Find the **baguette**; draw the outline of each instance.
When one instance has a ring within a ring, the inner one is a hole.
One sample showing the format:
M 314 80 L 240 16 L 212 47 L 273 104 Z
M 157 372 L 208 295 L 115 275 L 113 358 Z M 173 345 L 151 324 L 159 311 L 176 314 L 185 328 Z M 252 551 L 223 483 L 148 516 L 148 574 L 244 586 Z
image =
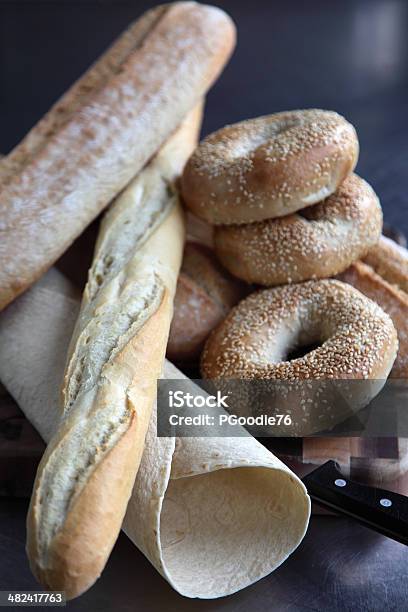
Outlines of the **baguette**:
M 172 312 L 172 304 L 183 250 L 184 230 L 183 215 L 173 183 L 196 144 L 202 109 L 196 109 L 154 159 L 116 200 L 103 220 L 87 285 L 69 351 L 63 386 L 63 413 L 59 426 L 48 447 L 38 469 L 27 520 L 27 551 L 33 573 L 46 588 L 65 591 L 68 598 L 75 597 L 91 586 L 101 573 L 119 532 L 143 451 L 145 437 L 156 395 L 156 383 L 162 368 Z
M 192 108 L 196 105 L 219 74 L 234 46 L 235 32 L 231 19 L 220 9 L 191 2 L 179 2 L 152 9 L 130 27 L 93 67 L 62 97 L 0 165 L 0 200 L 2 204 L 2 217 L 0 223 L 0 310 L 43 274 L 85 228 L 150 159 Z

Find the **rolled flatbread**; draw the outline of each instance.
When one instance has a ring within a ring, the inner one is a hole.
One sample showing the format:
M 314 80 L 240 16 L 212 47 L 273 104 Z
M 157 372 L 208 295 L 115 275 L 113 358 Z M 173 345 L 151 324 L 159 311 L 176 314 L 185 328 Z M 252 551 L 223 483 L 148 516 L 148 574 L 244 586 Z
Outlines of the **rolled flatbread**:
M 125 532 L 175 590 L 188 597 L 213 598 L 229 595 L 251 584 L 277 568 L 296 548 L 305 534 L 310 514 L 310 501 L 303 483 L 280 461 L 252 437 L 157 438 L 157 414 L 154 410 L 141 463 L 123 526 Z M 71 284 L 54 269 L 0 314 L 0 379 L 46 442 L 50 439 L 58 418 L 55 408 L 58 403 L 58 390 L 63 374 L 66 352 L 78 312 L 79 298 Z M 184 375 L 166 361 L 162 377 L 182 379 Z

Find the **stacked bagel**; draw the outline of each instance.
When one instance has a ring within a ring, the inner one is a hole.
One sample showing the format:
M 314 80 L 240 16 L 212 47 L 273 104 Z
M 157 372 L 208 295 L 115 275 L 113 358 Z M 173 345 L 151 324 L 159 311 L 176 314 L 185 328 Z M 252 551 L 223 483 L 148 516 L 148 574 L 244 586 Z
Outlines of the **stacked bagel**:
M 343 271 L 354 261 L 365 255 L 379 240 L 382 224 L 381 208 L 376 194 L 364 180 L 352 173 L 357 162 L 359 149 L 357 135 L 353 126 L 337 113 L 317 110 L 280 113 L 228 126 L 208 137 L 198 148 L 188 162 L 182 179 L 183 197 L 188 207 L 198 216 L 215 225 L 215 250 L 221 262 L 230 272 L 248 282 L 271 286 L 333 276 Z
M 391 318 L 378 304 L 353 287 L 352 275 L 347 272 L 356 262 L 367 257 L 380 241 L 382 229 L 382 212 L 379 199 L 369 184 L 353 172 L 358 159 L 359 145 L 355 128 L 337 113 L 315 109 L 278 113 L 228 126 L 207 137 L 188 160 L 181 181 L 183 200 L 192 213 L 213 226 L 215 252 L 219 260 L 231 274 L 248 283 L 269 288 L 259 290 L 240 302 L 213 331 L 206 343 L 201 360 L 202 375 L 207 378 L 280 379 L 368 379 L 382 381 L 372 387 L 372 397 L 376 394 L 390 373 L 398 350 L 397 332 Z M 301 347 L 309 347 L 302 356 L 293 356 Z

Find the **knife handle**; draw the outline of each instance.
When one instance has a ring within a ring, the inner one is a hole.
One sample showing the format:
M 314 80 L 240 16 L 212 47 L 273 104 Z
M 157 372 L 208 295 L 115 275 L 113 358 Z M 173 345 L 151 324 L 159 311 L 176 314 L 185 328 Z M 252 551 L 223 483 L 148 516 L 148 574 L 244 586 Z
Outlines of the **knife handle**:
M 408 498 L 403 495 L 386 490 L 361 484 L 344 477 L 339 470 L 335 461 L 330 460 L 319 467 L 302 479 L 313 501 L 323 506 L 353 518 L 364 525 L 386 536 L 408 545 Z

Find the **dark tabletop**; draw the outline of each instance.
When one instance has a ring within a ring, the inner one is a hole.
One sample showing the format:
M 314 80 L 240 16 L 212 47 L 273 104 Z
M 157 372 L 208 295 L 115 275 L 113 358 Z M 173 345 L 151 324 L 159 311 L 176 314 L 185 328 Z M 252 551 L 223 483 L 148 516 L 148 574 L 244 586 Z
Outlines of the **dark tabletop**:
M 358 128 L 361 150 L 358 172 L 371 183 L 380 196 L 386 221 L 408 233 L 407 177 L 408 151 L 408 1 L 398 0 L 253 1 L 228 0 L 216 3 L 231 14 L 238 26 L 238 47 L 230 64 L 208 97 L 203 133 L 241 119 L 287 109 L 313 107 L 333 109 L 345 115 Z M 308 534 L 298 551 L 275 573 L 237 595 L 214 601 L 191 601 L 177 595 L 122 534 L 119 539 L 103 577 L 89 593 L 69 605 L 68 609 L 109 612 L 115 610 L 192 610 L 258 611 L 269 610 L 362 611 L 407 610 L 408 555 L 406 547 L 370 532 L 346 519 L 313 516 Z M 129 22 L 154 3 L 136 1 L 23 1 L 5 2 L 0 0 L 0 151 L 7 153 L 47 109 Z M 35 589 L 24 554 L 24 520 L 27 502 L 3 499 L 0 503 L 0 589 Z
M 280 569 L 254 585 L 234 595 L 216 600 L 191 600 L 178 595 L 122 533 L 116 545 L 103 575 L 93 588 L 80 598 L 69 603 L 68 610 L 84 612 L 256 612 L 296 612 L 300 611 L 333 612 L 402 612 L 407 610 L 408 593 L 407 572 L 407 547 L 368 530 L 347 519 L 320 516 L 313 518 L 308 532 L 300 547 Z M 0 590 L 34 590 L 38 587 L 29 570 L 24 551 L 25 541 L 24 525 L 28 502 L 15 500 L 0 502 Z
M 408 160 L 407 134 L 408 130 L 408 2 L 404 0 L 319 0 L 280 0 L 221 0 L 216 3 L 230 12 L 238 27 L 238 46 L 230 64 L 208 97 L 204 133 L 241 119 L 288 109 L 314 107 L 333 109 L 345 115 L 356 126 L 362 149 L 357 171 L 374 186 L 382 201 L 386 220 L 402 227 L 408 233 L 407 183 L 404 176 Z M 158 2 L 89 0 L 20 1 L 8 2 L 0 0 L 0 151 L 8 152 L 48 108 L 126 26 L 146 9 Z

